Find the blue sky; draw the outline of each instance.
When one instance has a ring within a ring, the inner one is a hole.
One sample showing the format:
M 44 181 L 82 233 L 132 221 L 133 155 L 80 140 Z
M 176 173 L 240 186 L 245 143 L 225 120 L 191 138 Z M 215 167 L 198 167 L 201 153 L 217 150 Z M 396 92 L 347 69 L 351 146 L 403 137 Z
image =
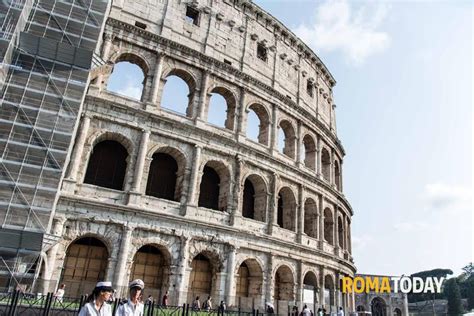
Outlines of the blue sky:
M 352 230 L 355 263 L 360 273 L 401 275 L 439 267 L 453 269 L 456 273 L 473 258 L 472 179 L 472 159 L 473 15 L 474 9 L 471 1 L 368 1 L 254 0 L 257 4 L 284 23 L 316 52 L 337 80 L 335 95 L 338 134 L 347 152 L 343 165 L 344 191 L 354 210 Z M 130 85 L 123 87 L 127 80 L 136 81 L 133 73 L 127 72 L 128 79 L 122 77 L 121 85 L 110 83 L 116 91 L 128 89 L 131 94 L 138 94 Z

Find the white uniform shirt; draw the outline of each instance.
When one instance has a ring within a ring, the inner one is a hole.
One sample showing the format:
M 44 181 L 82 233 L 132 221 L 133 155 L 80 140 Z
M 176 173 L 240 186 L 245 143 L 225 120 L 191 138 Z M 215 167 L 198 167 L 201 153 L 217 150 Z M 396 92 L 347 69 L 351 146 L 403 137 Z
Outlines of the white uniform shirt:
M 82 307 L 80 311 L 79 316 L 112 316 L 112 309 L 110 305 L 106 303 L 103 304 L 99 310 L 97 310 L 95 305 L 95 301 L 86 304 Z
M 116 312 L 116 316 L 143 316 L 144 314 L 144 304 L 139 302 L 135 305 L 130 301 L 125 302 L 127 303 L 122 304 L 118 307 Z

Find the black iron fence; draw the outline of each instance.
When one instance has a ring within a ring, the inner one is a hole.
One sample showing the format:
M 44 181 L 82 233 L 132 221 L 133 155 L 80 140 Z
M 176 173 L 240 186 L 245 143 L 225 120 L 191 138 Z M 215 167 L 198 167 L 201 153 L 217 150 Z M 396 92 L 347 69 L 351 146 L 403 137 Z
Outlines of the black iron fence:
M 5 293 L 0 293 L 0 316 L 15 316 L 19 315 L 36 316 L 71 316 L 78 315 L 81 308 L 86 303 L 86 296 L 75 298 L 65 297 L 61 298 L 55 297 L 53 293 L 43 294 L 32 294 L 19 291 Z M 181 306 L 165 306 L 152 302 L 146 302 L 144 309 L 144 316 L 222 316 L 226 315 L 233 316 L 266 316 L 268 315 L 257 309 L 250 311 L 245 311 L 238 309 L 230 309 L 224 310 L 220 309 L 204 310 L 194 310 L 190 304 L 184 304 Z M 118 298 L 109 303 L 113 306 L 113 316 L 116 310 L 123 301 Z

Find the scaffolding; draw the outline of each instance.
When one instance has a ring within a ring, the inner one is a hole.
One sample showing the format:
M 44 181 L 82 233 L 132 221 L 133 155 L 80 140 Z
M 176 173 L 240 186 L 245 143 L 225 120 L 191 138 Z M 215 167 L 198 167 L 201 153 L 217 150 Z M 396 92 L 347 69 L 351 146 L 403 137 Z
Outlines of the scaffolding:
M 0 245 L 0 289 L 19 289 L 23 291 L 34 291 L 34 281 L 39 277 L 42 255 L 57 241 L 58 237 L 50 234 L 51 225 L 59 190 L 79 119 L 93 61 L 93 53 L 99 41 L 109 1 L 98 0 L 2 0 L 0 4 L 1 19 L 0 48 L 1 60 L 0 87 Z

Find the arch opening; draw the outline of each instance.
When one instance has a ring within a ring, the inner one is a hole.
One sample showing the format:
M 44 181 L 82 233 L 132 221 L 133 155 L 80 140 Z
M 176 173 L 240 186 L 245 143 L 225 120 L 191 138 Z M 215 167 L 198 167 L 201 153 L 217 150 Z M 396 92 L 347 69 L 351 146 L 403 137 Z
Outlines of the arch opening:
M 293 274 L 291 270 L 288 266 L 282 266 L 278 268 L 275 274 L 275 278 L 274 299 L 276 301 L 290 301 L 294 300 L 294 278 Z
M 324 237 L 325 241 L 332 245 L 334 245 L 334 221 L 332 211 L 328 208 L 327 207 L 324 211 Z
M 313 139 L 310 135 L 305 135 L 303 139 L 304 155 L 304 159 L 303 160 L 306 167 L 312 170 L 316 170 L 316 147 L 315 143 Z
M 159 152 L 154 154 L 150 166 L 149 174 L 147 183 L 146 194 L 152 196 L 174 201 L 179 201 L 179 193 L 176 189 L 178 169 L 178 164 L 174 158 L 168 154 Z
M 130 54 L 123 54 L 114 65 L 112 72 L 107 83 L 107 90 L 111 92 L 137 100 L 143 100 L 143 94 L 147 73 L 148 72 L 146 64 L 137 56 Z
M 296 226 L 295 228 L 296 201 L 295 197 L 292 191 L 287 187 L 280 189 L 278 196 L 277 213 L 277 224 L 282 228 L 290 230 L 295 232 Z
M 310 198 L 305 201 L 304 210 L 304 233 L 308 236 L 312 238 L 318 238 L 318 214 L 317 205 L 315 201 Z
M 262 105 L 257 104 L 253 104 L 248 108 L 247 123 L 247 137 L 252 140 L 257 142 L 263 145 L 268 146 L 269 138 L 269 127 L 270 123 L 269 116 L 266 110 Z

